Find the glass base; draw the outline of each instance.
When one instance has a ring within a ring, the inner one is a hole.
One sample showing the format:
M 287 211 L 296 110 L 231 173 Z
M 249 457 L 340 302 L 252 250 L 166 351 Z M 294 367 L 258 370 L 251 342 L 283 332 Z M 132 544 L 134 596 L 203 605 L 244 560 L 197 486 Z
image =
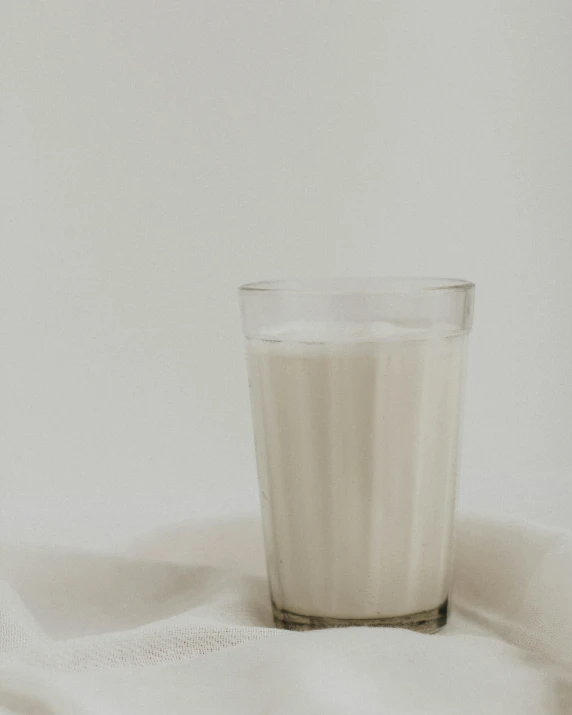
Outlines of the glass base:
M 446 624 L 448 613 L 448 600 L 440 606 L 430 610 L 406 615 L 382 618 L 353 619 L 347 618 L 337 618 L 318 616 L 306 616 L 281 609 L 272 604 L 274 621 L 277 628 L 295 631 L 307 631 L 319 629 L 362 626 L 377 627 L 403 628 L 426 634 L 435 633 Z

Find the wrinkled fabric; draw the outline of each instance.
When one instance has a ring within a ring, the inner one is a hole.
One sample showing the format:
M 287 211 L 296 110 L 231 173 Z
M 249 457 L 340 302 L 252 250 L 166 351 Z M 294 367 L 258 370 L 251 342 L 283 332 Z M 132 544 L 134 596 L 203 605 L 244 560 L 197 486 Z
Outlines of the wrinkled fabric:
M 458 526 L 452 621 L 437 635 L 429 636 L 398 629 L 349 628 L 305 633 L 282 632 L 272 627 L 259 524 L 253 517 L 237 517 L 182 526 L 141 540 L 122 554 L 92 554 L 25 546 L 4 546 L 0 552 L 0 714 L 44 715 L 196 713 L 206 714 L 385 714 L 572 715 L 572 534 L 528 524 L 475 517 L 462 519 Z

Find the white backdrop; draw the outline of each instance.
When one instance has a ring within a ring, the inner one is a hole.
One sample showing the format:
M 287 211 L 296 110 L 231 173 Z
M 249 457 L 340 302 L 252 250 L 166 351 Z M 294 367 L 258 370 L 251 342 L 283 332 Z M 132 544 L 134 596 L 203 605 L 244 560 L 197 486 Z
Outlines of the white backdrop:
M 572 5 L 566 0 L 458 4 L 452 0 L 388 2 L 132 0 L 105 3 L 86 0 L 1 1 L 2 197 L 1 225 L 0 536 L 100 546 L 163 523 L 256 507 L 256 485 L 247 391 L 235 287 L 246 280 L 304 275 L 428 274 L 470 278 L 477 283 L 476 321 L 472 338 L 461 496 L 462 507 L 494 510 L 572 527 L 572 288 L 572 131 Z

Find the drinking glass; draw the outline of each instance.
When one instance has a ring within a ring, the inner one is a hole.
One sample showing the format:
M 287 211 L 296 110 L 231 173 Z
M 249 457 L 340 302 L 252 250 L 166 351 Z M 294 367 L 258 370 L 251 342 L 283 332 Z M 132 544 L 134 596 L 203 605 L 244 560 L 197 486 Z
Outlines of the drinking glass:
M 452 571 L 452 550 L 462 401 L 468 336 L 472 324 L 474 285 L 466 280 L 423 278 L 365 278 L 261 282 L 242 286 L 239 291 L 245 337 L 268 574 L 275 623 L 278 627 L 293 630 L 362 625 L 404 627 L 431 633 L 446 623 Z

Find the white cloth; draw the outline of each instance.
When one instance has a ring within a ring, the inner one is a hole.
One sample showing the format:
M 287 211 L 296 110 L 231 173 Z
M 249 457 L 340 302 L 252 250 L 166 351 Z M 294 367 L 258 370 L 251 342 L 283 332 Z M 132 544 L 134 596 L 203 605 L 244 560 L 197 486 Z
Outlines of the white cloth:
M 453 621 L 439 634 L 431 637 L 402 630 L 357 628 L 301 633 L 284 632 L 272 628 L 258 525 L 254 519 L 234 519 L 181 528 L 146 541 L 124 556 L 103 556 L 11 546 L 0 551 L 0 712 L 30 715 L 184 714 L 345 714 L 534 715 L 570 715 L 572 711 L 572 534 L 526 525 L 475 518 L 461 520 L 458 530 L 456 580 Z

